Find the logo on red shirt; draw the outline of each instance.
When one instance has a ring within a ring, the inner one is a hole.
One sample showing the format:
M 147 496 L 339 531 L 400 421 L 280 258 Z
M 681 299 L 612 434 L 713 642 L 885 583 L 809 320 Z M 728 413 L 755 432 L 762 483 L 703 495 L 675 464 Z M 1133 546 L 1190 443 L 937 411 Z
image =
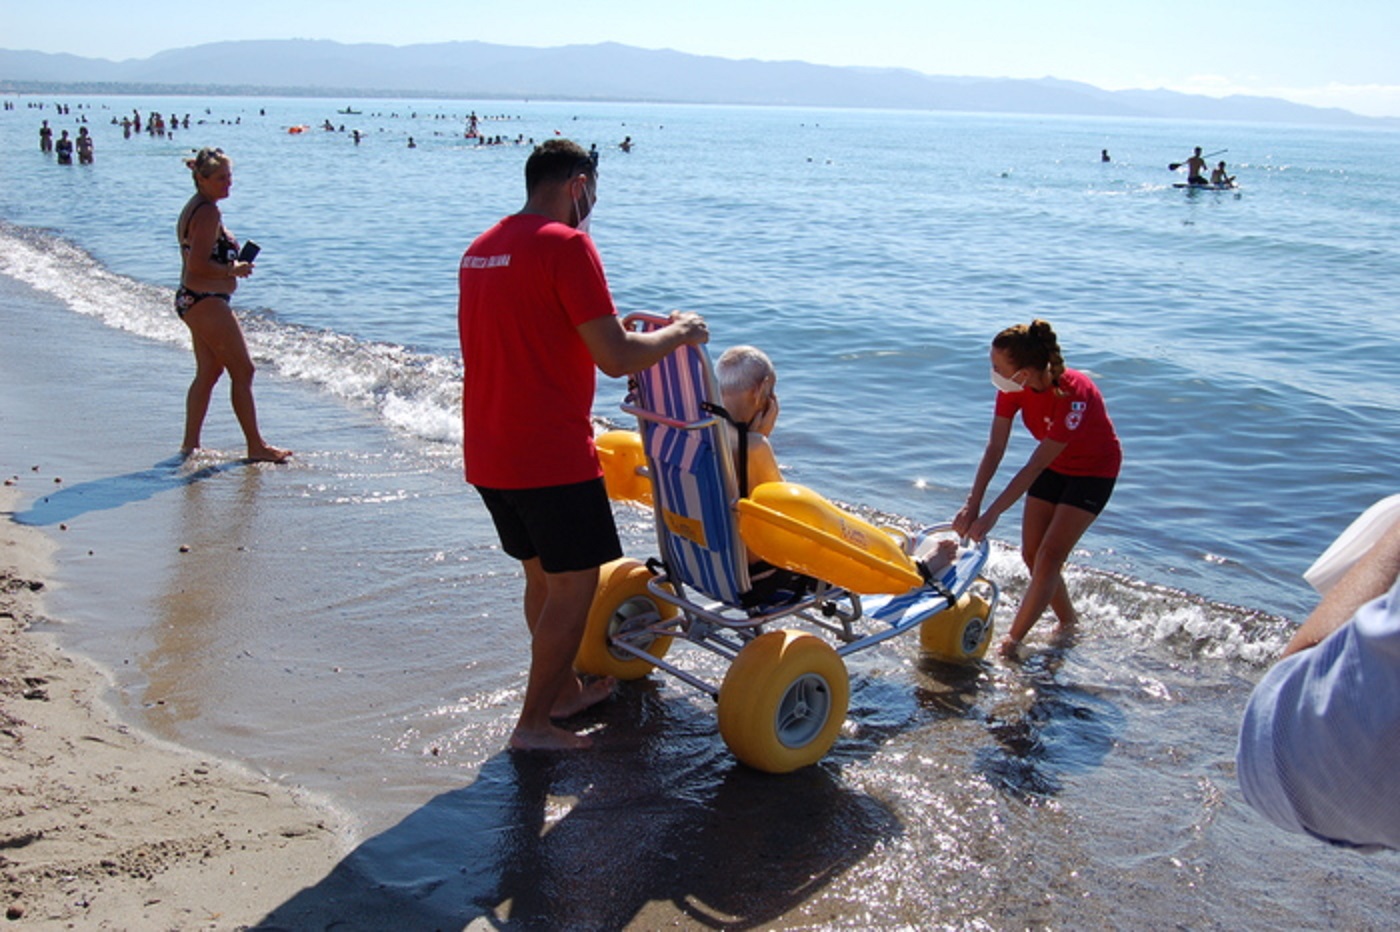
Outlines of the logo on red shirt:
M 1076 401 L 1071 403 L 1070 407 L 1071 409 L 1066 418 L 1066 425 L 1069 430 L 1074 430 L 1078 428 L 1082 422 L 1084 414 L 1087 408 L 1087 404 L 1082 401 Z

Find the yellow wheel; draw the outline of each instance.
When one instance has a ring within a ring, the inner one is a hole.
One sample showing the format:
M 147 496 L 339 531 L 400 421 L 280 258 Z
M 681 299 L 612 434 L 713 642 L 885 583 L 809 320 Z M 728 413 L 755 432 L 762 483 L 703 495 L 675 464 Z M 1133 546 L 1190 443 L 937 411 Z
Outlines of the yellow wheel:
M 951 663 L 972 663 L 982 658 L 989 646 L 993 632 L 990 605 L 985 599 L 968 593 L 961 598 L 953 606 L 924 621 L 919 629 L 922 651 L 936 659 Z
M 646 660 L 616 649 L 611 642 L 613 635 L 643 628 L 657 621 L 673 618 L 679 612 L 675 606 L 660 601 L 648 591 L 647 585 L 653 574 L 641 562 L 623 557 L 601 567 L 598 586 L 591 606 L 585 631 L 575 658 L 575 668 L 582 673 L 628 680 L 641 678 L 649 673 L 654 665 Z M 657 659 L 664 657 L 673 639 L 666 637 L 655 637 L 647 642 L 632 642 Z
M 743 648 L 725 676 L 717 702 L 720 734 L 736 758 L 753 768 L 772 773 L 785 773 L 821 760 L 834 743 L 845 718 L 849 699 L 849 679 L 843 660 L 827 642 L 810 633 L 786 630 L 765 633 Z

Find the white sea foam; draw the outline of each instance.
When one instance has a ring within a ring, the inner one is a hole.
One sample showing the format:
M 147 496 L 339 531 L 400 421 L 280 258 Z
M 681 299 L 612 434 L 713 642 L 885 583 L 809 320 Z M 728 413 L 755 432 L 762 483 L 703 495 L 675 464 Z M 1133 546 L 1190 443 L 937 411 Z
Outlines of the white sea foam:
M 318 386 L 333 395 L 370 410 L 394 428 L 421 440 L 461 443 L 460 391 L 461 373 L 459 362 L 390 344 L 359 341 L 347 335 L 284 323 L 265 311 L 240 314 L 250 353 L 259 365 L 282 376 Z M 0 222 L 0 271 L 60 300 L 75 312 L 96 318 L 108 326 L 164 343 L 189 346 L 189 334 L 172 310 L 173 292 L 109 272 L 87 252 L 62 238 Z
M 163 342 L 188 344 L 187 332 L 177 319 L 172 308 L 173 294 L 109 272 L 79 247 L 63 239 L 35 230 L 19 228 L 0 220 L 0 271 L 62 301 L 75 311 L 98 319 L 110 326 Z M 163 302 L 164 314 L 158 314 L 155 308 Z

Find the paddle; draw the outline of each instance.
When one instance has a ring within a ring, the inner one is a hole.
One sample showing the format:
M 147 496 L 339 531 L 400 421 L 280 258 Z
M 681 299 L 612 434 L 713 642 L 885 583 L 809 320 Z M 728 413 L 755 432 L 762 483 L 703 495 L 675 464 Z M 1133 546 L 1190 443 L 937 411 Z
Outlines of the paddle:
M 1205 159 L 1208 159 L 1218 155 L 1227 153 L 1229 150 L 1226 148 L 1201 156 Z M 1169 171 L 1177 171 L 1183 163 L 1169 163 L 1168 167 Z

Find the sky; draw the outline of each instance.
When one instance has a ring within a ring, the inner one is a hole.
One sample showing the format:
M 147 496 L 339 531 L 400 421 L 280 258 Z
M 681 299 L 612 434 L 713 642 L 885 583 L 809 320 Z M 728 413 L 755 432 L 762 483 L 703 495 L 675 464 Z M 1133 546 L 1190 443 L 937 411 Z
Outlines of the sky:
M 1314 106 L 1335 106 L 1368 115 L 1400 117 L 1400 3 L 1395 0 L 1175 0 L 844 0 L 491 0 L 240 0 L 224 4 L 166 0 L 66 0 L 55 8 L 30 0 L 0 0 L 0 48 L 60 52 L 119 61 L 221 40 L 298 38 L 402 45 L 463 40 L 540 47 L 607 42 L 735 59 L 794 60 L 837 66 L 899 67 L 936 75 L 1066 79 L 1107 89 L 1158 88 L 1217 96 L 1243 94 L 1276 97 Z

